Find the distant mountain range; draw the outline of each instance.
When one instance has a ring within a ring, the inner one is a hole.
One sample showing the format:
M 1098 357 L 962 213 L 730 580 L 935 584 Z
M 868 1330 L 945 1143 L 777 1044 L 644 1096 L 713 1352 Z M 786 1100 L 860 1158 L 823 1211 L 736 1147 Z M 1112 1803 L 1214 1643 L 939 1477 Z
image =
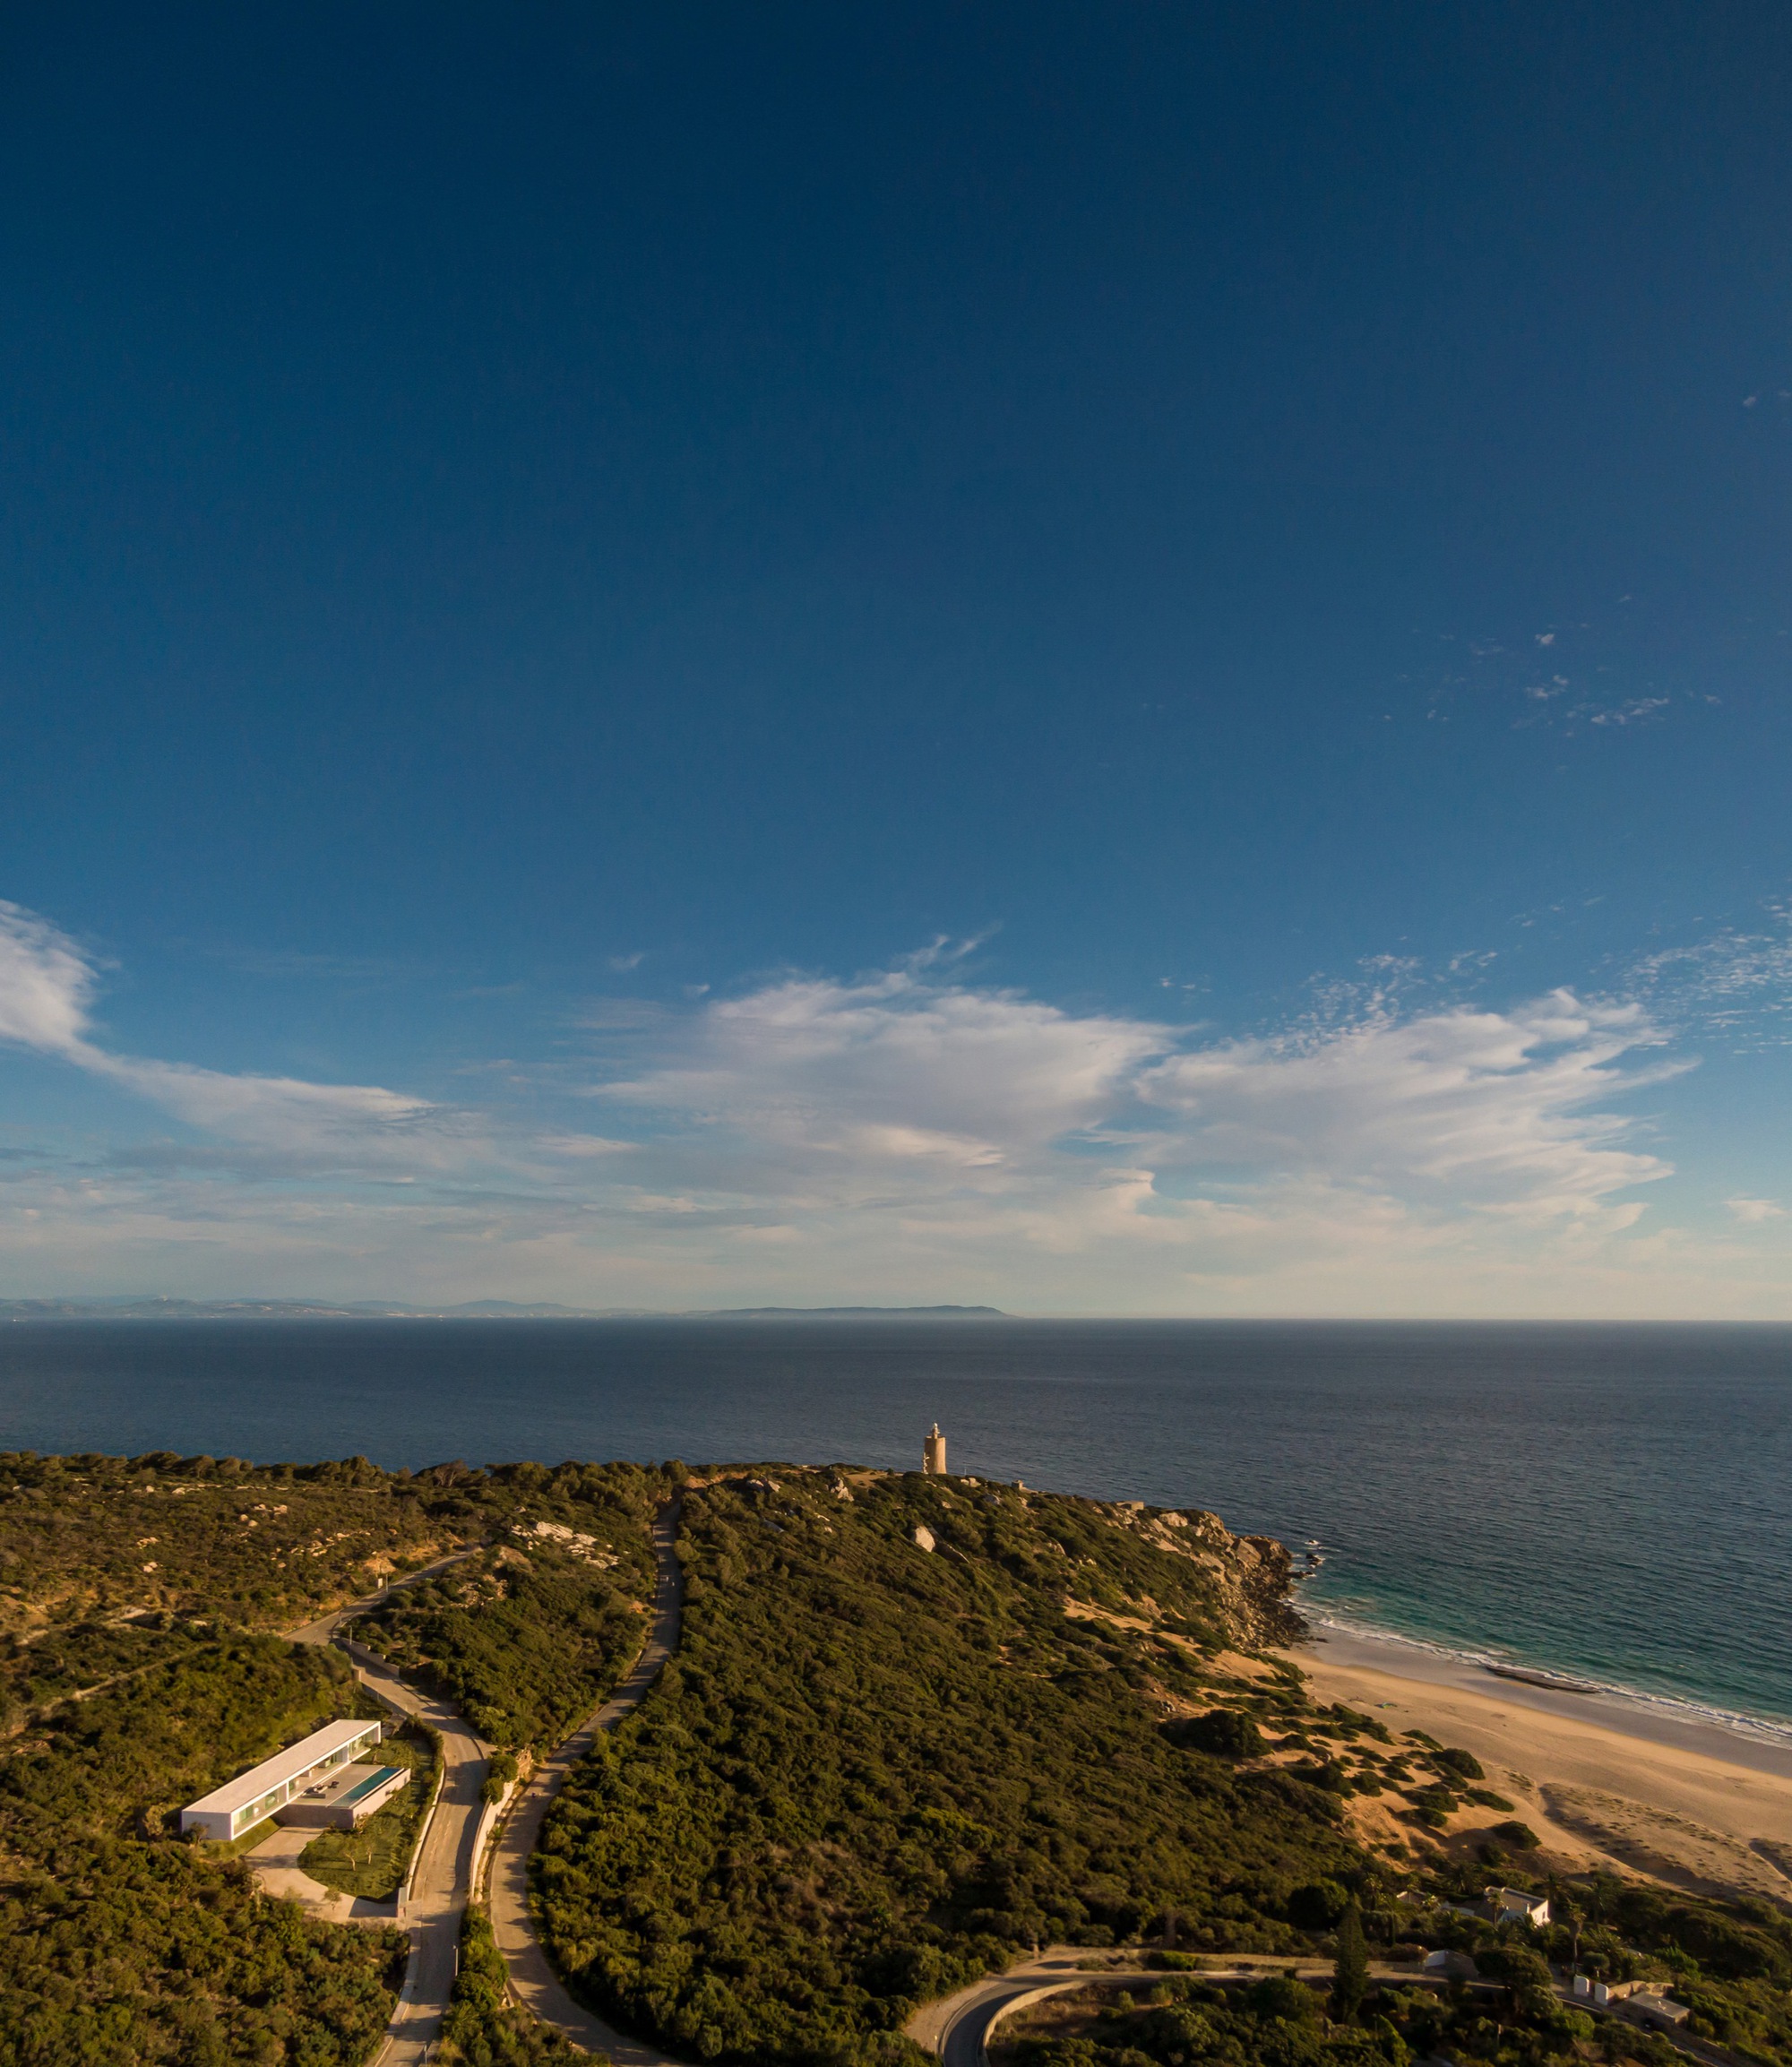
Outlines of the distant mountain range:
M 584 1309 L 556 1304 L 483 1300 L 435 1307 L 387 1301 L 334 1303 L 283 1299 L 193 1300 L 158 1296 L 123 1296 L 115 1297 L 0 1300 L 0 1322 L 51 1320 L 311 1320 L 392 1318 L 438 1319 L 668 1318 L 727 1320 L 883 1318 L 958 1320 L 1004 1317 L 1001 1309 L 985 1305 L 767 1307 L 677 1312 L 622 1308 Z

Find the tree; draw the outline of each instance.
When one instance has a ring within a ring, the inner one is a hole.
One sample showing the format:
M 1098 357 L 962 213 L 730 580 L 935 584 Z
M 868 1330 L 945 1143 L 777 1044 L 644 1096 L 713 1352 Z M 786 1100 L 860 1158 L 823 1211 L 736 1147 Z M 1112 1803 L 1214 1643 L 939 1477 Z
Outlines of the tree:
M 1579 1967 L 1581 1916 L 1579 1906 L 1565 1885 L 1552 1876 L 1549 1887 L 1553 1919 L 1570 1934 L 1570 1964 Z
M 1279 1975 L 1266 1977 L 1254 1984 L 1245 2000 L 1253 2014 L 1264 2020 L 1280 2020 L 1297 2024 L 1313 2021 L 1317 2016 L 1318 2004 L 1311 1988 L 1295 1977 Z
M 1353 1899 L 1345 1909 L 1338 1925 L 1333 1996 L 1333 2015 L 1339 2021 L 1355 2021 L 1368 1990 L 1368 1955 L 1359 1907 Z
M 1337 1880 L 1325 1878 L 1294 1888 L 1287 1899 L 1286 1911 L 1288 1920 L 1299 1928 L 1317 1932 L 1333 1926 L 1351 1902 L 1347 1890 Z

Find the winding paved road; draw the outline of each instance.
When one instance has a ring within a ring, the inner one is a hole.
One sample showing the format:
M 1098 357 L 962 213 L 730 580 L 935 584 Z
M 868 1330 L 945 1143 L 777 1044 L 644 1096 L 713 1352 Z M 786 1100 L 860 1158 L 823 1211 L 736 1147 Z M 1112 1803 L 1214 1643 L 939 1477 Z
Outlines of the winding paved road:
M 456 1973 L 461 1920 L 470 1885 L 476 1833 L 482 1808 L 481 1787 L 487 1772 L 487 1748 L 454 1709 L 418 1695 L 369 1651 L 351 1641 L 340 1640 L 364 1684 L 381 1697 L 440 1732 L 444 1765 L 440 1789 L 418 1852 L 400 1923 L 411 1938 L 404 1986 L 375 2067 L 420 2067 L 439 2036 Z
M 349 1605 L 291 1633 L 292 1641 L 339 1645 L 355 1665 L 358 1679 L 386 1704 L 430 1725 L 441 1735 L 444 1765 L 441 1787 L 420 1843 L 400 1924 L 411 1936 L 404 1985 L 383 2045 L 370 2067 L 420 2067 L 440 2034 L 457 1968 L 461 1923 L 470 1883 L 474 1840 L 481 1809 L 480 1790 L 487 1770 L 487 1748 L 454 1709 L 418 1694 L 374 1653 L 340 1634 L 343 1621 L 384 1597 L 380 1594 Z M 420 1571 L 401 1584 L 414 1583 L 472 1553 L 462 1552 Z
M 612 1729 L 638 1706 L 678 1642 L 682 1598 L 682 1572 L 676 1552 L 680 1503 L 675 1499 L 661 1510 L 651 1529 L 657 1564 L 656 1589 L 648 1639 L 636 1666 L 614 1695 L 538 1767 L 520 1796 L 491 1848 L 489 1911 L 495 1939 L 506 1964 L 513 1993 L 524 2006 L 585 2050 L 607 2054 L 617 2067 L 679 2067 L 679 2063 L 650 2045 L 616 2032 L 573 2000 L 554 1971 L 538 1940 L 530 1908 L 529 1862 L 549 1810 L 569 1771 L 589 1753 L 599 1734 Z
M 990 2032 L 1006 2015 L 1055 1994 L 1085 1986 L 1149 1987 L 1173 1977 L 1164 1970 L 1113 1964 L 1097 1971 L 1082 1964 L 1097 1957 L 1088 1947 L 1055 1946 L 999 1976 L 991 1975 L 947 1997 L 924 2006 L 904 2028 L 905 2035 L 940 2056 L 945 2067 L 984 2067 Z M 1196 1977 L 1204 1982 L 1255 1980 L 1271 1975 L 1296 1973 L 1308 1981 L 1330 1981 L 1334 1968 L 1328 1961 L 1290 1961 L 1282 1957 L 1264 1956 L 1231 1964 L 1213 1963 Z M 1443 1985 L 1434 1977 L 1423 1977 L 1412 1967 L 1371 1962 L 1370 1977 L 1379 1982 Z
M 1162 1970 L 1111 1967 L 1104 1971 L 1085 1970 L 1081 1963 L 1092 1957 L 1087 1948 L 1058 1946 L 1001 1976 L 989 1976 L 951 1996 L 924 2006 L 904 2028 L 905 2035 L 935 2054 L 946 2067 L 987 2067 L 987 2043 L 994 2028 L 1012 2011 L 1081 1986 L 1149 1986 L 1170 1977 Z M 1204 1982 L 1245 1981 L 1280 1973 L 1295 1973 L 1312 1983 L 1329 1981 L 1334 1969 L 1328 1961 L 1292 1962 L 1267 1956 L 1220 1965 L 1221 1955 L 1194 1977 Z M 1450 1987 L 1449 1979 L 1409 1965 L 1371 1961 L 1368 1977 L 1378 1985 Z M 1745 2067 L 1737 2054 L 1677 2031 L 1665 2034 L 1676 2050 L 1702 2067 Z M 1564 2006 L 1587 2011 L 1593 2006 L 1574 1995 L 1559 1968 L 1553 1991 Z

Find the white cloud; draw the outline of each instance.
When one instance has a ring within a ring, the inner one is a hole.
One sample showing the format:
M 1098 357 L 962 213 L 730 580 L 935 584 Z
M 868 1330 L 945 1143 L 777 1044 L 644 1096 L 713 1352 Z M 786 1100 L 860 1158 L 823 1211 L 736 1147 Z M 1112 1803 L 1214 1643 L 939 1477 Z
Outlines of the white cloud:
M 1598 726 L 1624 726 L 1650 719 L 1657 712 L 1667 708 L 1670 700 L 1665 696 L 1633 698 L 1622 704 L 1592 712 L 1590 722 Z
M 0 902 L 0 1038 L 52 1056 L 130 1089 L 181 1120 L 236 1141 L 287 1151 L 367 1147 L 397 1131 L 413 1137 L 419 1123 L 439 1115 L 427 1102 L 375 1087 L 323 1085 L 297 1080 L 224 1072 L 187 1064 L 116 1055 L 91 1039 L 90 1007 L 98 979 L 93 963 L 69 938 L 46 921 L 15 904 Z
M 90 1288 L 108 1254 L 114 1285 L 424 1297 L 478 1293 L 631 1305 L 978 1299 L 1030 1311 L 1370 1313 L 1693 1311 L 1725 1271 L 1757 1271 L 1756 1308 L 1787 1297 L 1762 1227 L 1780 1217 L 1770 1201 L 1733 1200 L 1727 1229 L 1696 1237 L 1643 1210 L 1669 1166 L 1620 1102 L 1676 1070 L 1644 1008 L 1560 993 L 1500 1010 L 1407 1003 L 1426 988 L 1403 963 L 1322 994 L 1313 1019 L 1283 1036 L 1227 1039 L 1128 1013 L 1073 1011 L 970 979 L 961 953 L 938 949 L 849 982 L 803 975 L 676 1009 L 619 1000 L 587 1014 L 591 1062 L 505 1070 L 477 1116 L 380 1088 L 244 1075 L 113 1055 L 93 1032 L 94 962 L 40 919 L 0 912 L 0 1036 L 129 1089 L 228 1145 L 122 1144 L 97 1161 L 24 1159 L 0 1170 L 0 1253 Z
M 1268 1287 L 1279 1272 L 1324 1270 L 1349 1260 L 1363 1288 L 1404 1269 L 1447 1272 L 1468 1254 L 1512 1266 L 1540 1244 L 1607 1242 L 1635 1225 L 1644 1208 L 1630 1193 L 1670 1173 L 1665 1159 L 1628 1140 L 1637 1124 L 1605 1109 L 1615 1097 L 1667 1075 L 1648 1017 L 1636 1006 L 1589 1004 L 1564 992 L 1512 1012 L 1448 1010 L 1400 1019 L 1383 984 L 1351 1020 L 1329 1015 L 1297 1038 L 1203 1042 L 1162 1023 L 1109 1014 L 1073 1014 L 1018 994 L 952 983 L 912 964 L 850 982 L 788 978 L 662 1029 L 655 1067 L 591 1089 L 620 1115 L 633 1107 L 654 1124 L 641 1158 L 719 1224 L 771 1219 L 798 1230 L 831 1272 L 863 1274 L 868 1258 L 926 1260 L 932 1270 L 980 1270 L 999 1286 L 1028 1282 L 1039 1304 L 1087 1304 L 1086 1288 L 1107 1287 L 1109 1306 L 1192 1307 L 1222 1278 Z
M 991 1171 L 1038 1155 L 1058 1135 L 1103 1121 L 1140 1065 L 1170 1044 L 1168 1029 L 1104 1014 L 1077 1017 L 1012 993 L 942 985 L 908 965 L 849 984 L 809 978 L 784 980 L 742 999 L 718 1001 L 685 1022 L 674 1055 L 642 1075 L 597 1088 L 608 1099 L 737 1132 L 742 1141 L 819 1169 L 818 1158 L 863 1168 L 924 1161 Z
M 1753 933 L 1727 926 L 1703 941 L 1660 951 L 1639 961 L 1630 972 L 1631 986 L 1664 1019 L 1731 1034 L 1743 1046 L 1782 1046 L 1792 1035 L 1792 909 L 1775 905 L 1767 909 L 1775 930 Z
M 1786 1217 L 1786 1209 L 1777 1201 L 1762 1198 L 1734 1197 L 1725 1201 L 1726 1207 L 1737 1223 L 1746 1226 L 1757 1226 Z
M 1402 1021 L 1385 1015 L 1297 1043 L 1267 1040 L 1233 1042 L 1165 1059 L 1141 1079 L 1142 1097 L 1174 1112 L 1183 1124 L 1170 1151 L 1179 1162 L 1284 1173 L 1378 1187 L 1420 1203 L 1581 1219 L 1610 1211 L 1613 1195 L 1669 1173 L 1656 1156 L 1617 1145 L 1631 1123 L 1590 1108 L 1662 1072 L 1624 1078 L 1612 1067 L 1622 1055 L 1652 1043 L 1654 1031 L 1638 1006 L 1588 1006 L 1565 991 L 1505 1013 L 1452 1008 Z M 1617 1210 L 1633 1220 L 1638 1208 L 1630 1201 Z
M 72 1056 L 83 1046 L 90 1002 L 98 979 L 91 963 L 71 941 L 45 921 L 15 904 L 0 900 L 0 1038 L 46 1053 Z
M 422 1122 L 442 1119 L 439 1109 L 422 1100 L 376 1087 L 316 1084 L 306 1081 L 224 1072 L 184 1064 L 118 1057 L 87 1048 L 69 1058 L 125 1086 L 184 1122 L 235 1141 L 281 1149 L 347 1144 L 401 1131 L 409 1140 Z

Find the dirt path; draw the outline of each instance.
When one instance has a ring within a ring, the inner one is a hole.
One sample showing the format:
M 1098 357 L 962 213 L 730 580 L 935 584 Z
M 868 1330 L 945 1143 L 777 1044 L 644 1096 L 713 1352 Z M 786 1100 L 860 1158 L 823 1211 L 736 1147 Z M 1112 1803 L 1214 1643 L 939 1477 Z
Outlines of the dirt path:
M 608 2054 L 617 2067 L 678 2067 L 677 2062 L 650 2045 L 615 2031 L 573 1999 L 554 1971 L 539 1942 L 530 1908 L 529 1863 L 548 1812 L 569 1771 L 588 1754 L 599 1734 L 611 1729 L 637 1708 L 678 1642 L 683 1579 L 676 1553 L 679 1503 L 675 1499 L 657 1517 L 652 1532 L 658 1571 L 650 1635 L 634 1668 L 615 1694 L 536 1770 L 492 1846 L 488 1904 L 494 1936 L 507 1967 L 512 1992 L 519 2002 L 582 2049 Z

